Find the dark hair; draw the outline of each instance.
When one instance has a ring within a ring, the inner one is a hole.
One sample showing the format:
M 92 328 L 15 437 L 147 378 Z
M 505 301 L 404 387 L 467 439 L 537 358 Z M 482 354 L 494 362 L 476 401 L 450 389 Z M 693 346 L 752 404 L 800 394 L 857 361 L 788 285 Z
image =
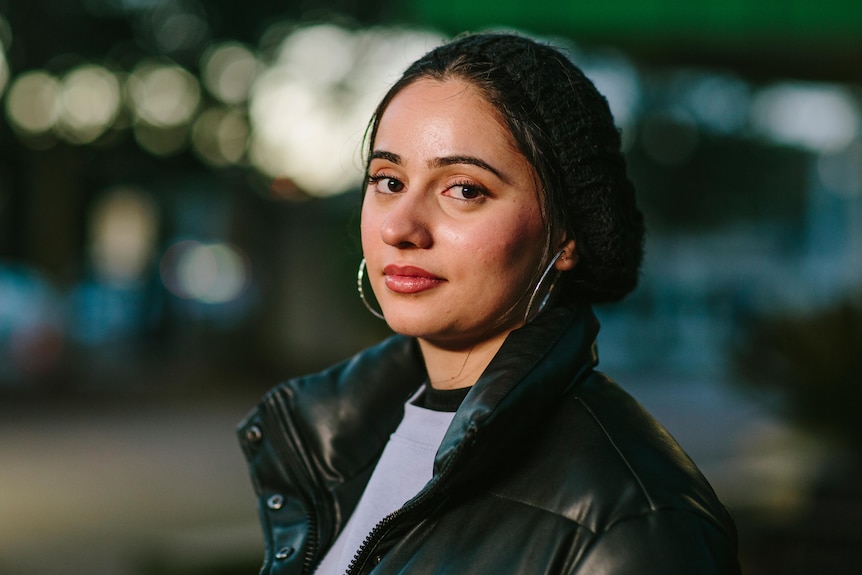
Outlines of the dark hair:
M 534 167 L 540 180 L 542 209 L 549 231 L 545 261 L 549 259 L 550 246 L 565 233 L 576 240 L 579 261 L 574 269 L 562 276 L 562 297 L 568 301 L 597 303 L 620 300 L 636 287 L 643 251 L 644 227 L 642 215 L 636 205 L 634 188 L 627 175 L 625 161 L 620 150 L 620 137 L 606 100 L 578 68 L 557 49 L 516 34 L 473 34 L 460 37 L 431 51 L 412 64 L 386 94 L 376 109 L 367 133 L 368 154 L 372 149 L 381 117 L 391 101 L 405 87 L 422 78 L 442 80 L 457 78 L 472 84 L 498 111 L 511 132 L 520 151 Z

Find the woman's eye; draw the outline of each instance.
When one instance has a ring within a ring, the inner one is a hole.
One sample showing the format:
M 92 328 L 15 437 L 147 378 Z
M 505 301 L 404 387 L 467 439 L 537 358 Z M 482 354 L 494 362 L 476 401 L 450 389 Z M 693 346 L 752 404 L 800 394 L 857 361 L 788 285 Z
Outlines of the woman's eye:
M 483 192 L 479 187 L 468 185 L 455 185 L 450 188 L 450 195 L 456 199 L 465 200 L 474 200 L 484 196 Z
M 401 191 L 404 187 L 403 183 L 393 178 L 385 178 L 385 185 L 388 191 L 393 192 L 397 192 Z
M 400 181 L 394 178 L 385 176 L 373 176 L 369 178 L 371 184 L 375 187 L 376 191 L 383 193 L 396 193 L 402 191 L 404 188 L 404 184 Z

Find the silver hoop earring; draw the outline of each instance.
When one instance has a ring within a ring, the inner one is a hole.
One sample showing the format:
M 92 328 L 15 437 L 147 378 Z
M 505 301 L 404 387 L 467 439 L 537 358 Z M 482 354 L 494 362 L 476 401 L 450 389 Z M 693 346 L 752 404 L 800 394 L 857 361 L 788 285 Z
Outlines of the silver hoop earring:
M 530 298 L 526 309 L 524 318 L 525 324 L 529 323 L 542 313 L 551 300 L 560 272 L 554 269 L 555 265 L 564 253 L 564 250 L 559 250 L 554 256 L 545 269 L 536 285 Z M 537 307 L 534 312 L 533 308 L 546 280 L 553 270 L 555 272 L 550 284 L 539 302 Z
M 359 265 L 357 276 L 357 288 L 359 296 L 365 306 L 372 314 L 380 319 L 385 320 L 383 313 L 373 308 L 365 296 L 363 285 L 366 267 L 366 261 L 363 256 Z

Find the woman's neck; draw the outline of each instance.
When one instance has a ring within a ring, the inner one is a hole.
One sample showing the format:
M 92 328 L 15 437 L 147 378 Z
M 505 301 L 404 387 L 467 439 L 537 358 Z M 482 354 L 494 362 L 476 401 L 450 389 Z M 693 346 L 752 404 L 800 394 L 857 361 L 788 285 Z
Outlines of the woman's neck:
M 431 386 L 436 389 L 454 389 L 472 386 L 476 382 L 502 345 L 509 332 L 505 331 L 469 347 L 452 347 L 440 346 L 430 341 L 419 338 L 419 342 Z

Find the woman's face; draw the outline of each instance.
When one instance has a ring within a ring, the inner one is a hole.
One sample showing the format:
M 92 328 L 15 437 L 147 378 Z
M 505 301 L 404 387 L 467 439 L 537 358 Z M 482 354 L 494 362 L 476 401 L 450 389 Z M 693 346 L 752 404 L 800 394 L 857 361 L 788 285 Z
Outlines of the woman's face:
M 514 140 L 494 109 L 472 85 L 459 80 L 437 81 L 423 78 L 403 89 L 391 102 L 380 119 L 368 166 L 369 179 L 362 207 L 361 234 L 369 281 L 392 330 L 450 348 L 468 347 L 521 324 L 533 277 L 540 267 L 547 232 L 541 215 L 535 170 L 517 149 Z

